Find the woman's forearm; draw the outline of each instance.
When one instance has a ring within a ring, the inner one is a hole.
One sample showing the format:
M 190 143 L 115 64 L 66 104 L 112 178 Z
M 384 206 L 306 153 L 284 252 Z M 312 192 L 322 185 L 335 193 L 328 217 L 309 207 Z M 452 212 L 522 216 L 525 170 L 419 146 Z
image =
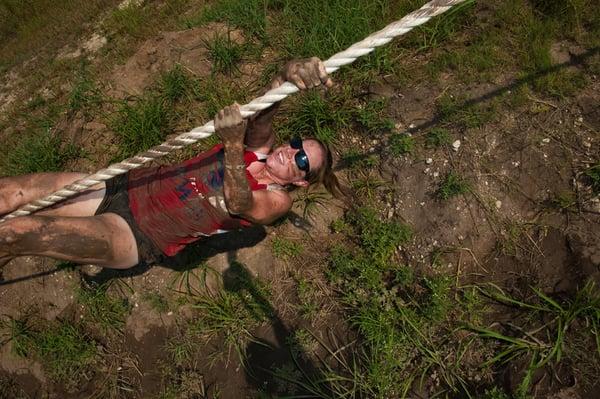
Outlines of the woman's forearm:
M 224 143 L 224 196 L 228 211 L 233 214 L 242 214 L 252 208 L 252 192 L 248 183 L 246 175 L 246 166 L 244 160 L 244 147 L 240 141 L 235 143 Z
M 259 112 L 249 119 L 245 140 L 245 144 L 250 147 L 259 147 L 270 144 L 270 141 L 274 141 L 274 134 L 272 126 L 272 120 L 279 108 L 281 102 L 277 102 L 271 106 Z M 263 94 L 272 89 L 279 87 L 285 80 L 281 74 L 278 74 L 273 80 L 269 86 L 264 90 Z

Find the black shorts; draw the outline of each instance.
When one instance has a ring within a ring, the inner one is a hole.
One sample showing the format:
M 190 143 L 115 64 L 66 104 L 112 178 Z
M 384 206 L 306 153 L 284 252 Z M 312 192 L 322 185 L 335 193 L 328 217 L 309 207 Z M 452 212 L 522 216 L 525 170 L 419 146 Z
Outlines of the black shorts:
M 135 238 L 138 252 L 138 265 L 146 266 L 158 263 L 164 260 L 165 256 L 162 252 L 139 228 L 131 212 L 129 205 L 129 200 L 127 188 L 128 182 L 128 174 L 123 174 L 106 181 L 106 190 L 105 195 L 95 214 L 98 215 L 108 213 L 113 213 L 118 215 L 124 219 L 129 226 Z

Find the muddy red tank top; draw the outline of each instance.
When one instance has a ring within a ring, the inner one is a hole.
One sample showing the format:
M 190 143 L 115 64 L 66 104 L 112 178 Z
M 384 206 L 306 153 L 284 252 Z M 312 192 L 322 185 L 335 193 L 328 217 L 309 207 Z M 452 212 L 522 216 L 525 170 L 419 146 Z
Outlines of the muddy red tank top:
M 223 147 L 220 143 L 208 151 L 180 164 L 137 169 L 133 170 L 129 173 L 128 190 L 131 212 L 141 231 L 159 248 L 168 256 L 173 256 L 188 244 L 206 236 L 225 231 L 238 229 L 252 224 L 244 219 L 233 217 L 226 210 L 223 191 L 224 173 L 224 154 Z M 266 185 L 259 184 L 247 170 L 248 182 L 252 190 L 266 189 Z M 255 153 L 246 150 L 244 157 L 246 166 L 259 159 Z

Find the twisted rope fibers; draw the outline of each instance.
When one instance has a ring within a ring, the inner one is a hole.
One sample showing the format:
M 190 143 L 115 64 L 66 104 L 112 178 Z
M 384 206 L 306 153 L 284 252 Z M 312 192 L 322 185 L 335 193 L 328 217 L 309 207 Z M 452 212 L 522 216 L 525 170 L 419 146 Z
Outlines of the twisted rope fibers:
M 89 189 L 97 184 L 137 168 L 148 162 L 159 158 L 173 151 L 195 143 L 199 140 L 207 138 L 214 133 L 214 121 L 210 121 L 204 125 L 151 148 L 146 151 L 117 163 L 113 164 L 71 184 L 43 198 L 31 202 L 0 219 L 0 223 L 19 216 L 24 216 L 41 209 L 48 207 Z M 433 17 L 445 12 L 454 6 L 467 0 L 432 0 L 419 9 L 388 25 L 386 27 L 324 61 L 326 71 L 330 74 L 336 71 L 342 66 L 350 64 L 360 57 L 370 53 L 379 47 L 423 24 Z M 247 118 L 267 108 L 300 90 L 293 83 L 285 82 L 279 87 L 269 91 L 263 95 L 240 107 L 241 115 Z

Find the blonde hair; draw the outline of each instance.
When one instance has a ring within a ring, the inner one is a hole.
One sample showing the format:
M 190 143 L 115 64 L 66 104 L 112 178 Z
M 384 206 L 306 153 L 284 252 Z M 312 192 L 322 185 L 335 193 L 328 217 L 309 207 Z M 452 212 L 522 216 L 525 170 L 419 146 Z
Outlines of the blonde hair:
M 305 179 L 310 184 L 322 184 L 335 198 L 343 198 L 347 196 L 346 190 L 340 183 L 333 171 L 333 157 L 332 152 L 328 145 L 327 145 L 317 138 L 310 137 L 303 140 L 312 140 L 317 142 L 323 150 L 325 154 L 325 159 L 322 166 L 319 168 L 314 170 L 312 169 L 307 172 Z

